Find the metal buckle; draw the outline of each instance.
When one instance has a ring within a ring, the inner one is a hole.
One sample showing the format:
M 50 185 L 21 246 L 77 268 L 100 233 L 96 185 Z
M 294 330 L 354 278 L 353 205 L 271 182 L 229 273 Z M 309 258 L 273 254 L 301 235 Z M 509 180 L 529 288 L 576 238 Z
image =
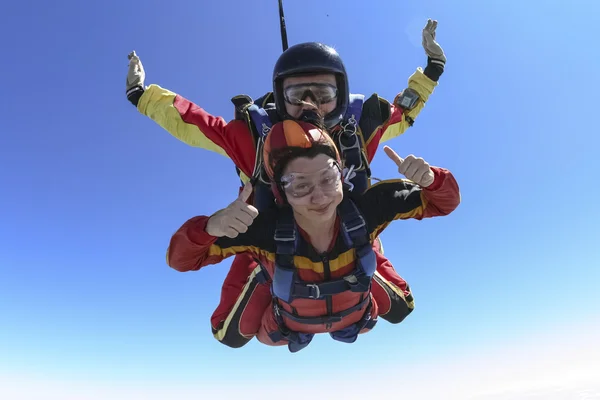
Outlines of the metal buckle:
M 311 284 L 307 284 L 306 286 L 314 289 L 316 293 L 316 295 L 314 296 L 309 295 L 309 298 L 313 299 L 317 299 L 321 297 L 320 289 L 318 285 L 313 283 Z
M 366 223 L 364 219 L 360 214 L 357 219 L 356 217 L 355 219 L 349 222 L 353 225 L 352 226 L 350 229 L 348 226 L 349 225 L 344 222 L 342 222 L 342 223 L 344 227 L 347 232 L 351 232 L 364 227 L 366 226 Z M 354 224 L 357 220 L 360 221 L 357 225 L 354 225 Z

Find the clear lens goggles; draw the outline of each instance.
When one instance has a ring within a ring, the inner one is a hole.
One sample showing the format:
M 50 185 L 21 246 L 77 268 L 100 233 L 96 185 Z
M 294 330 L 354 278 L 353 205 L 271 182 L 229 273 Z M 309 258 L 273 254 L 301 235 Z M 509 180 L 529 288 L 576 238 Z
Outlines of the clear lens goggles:
M 280 181 L 286 193 L 294 197 L 298 198 L 306 196 L 313 192 L 317 184 L 325 194 L 328 194 L 336 191 L 341 182 L 341 170 L 338 164 L 332 159 L 329 166 L 313 173 L 308 174 L 302 173 L 291 173 L 283 176 Z
M 308 83 L 306 84 L 301 84 L 291 85 L 285 88 L 283 92 L 286 102 L 295 105 L 301 105 L 306 97 L 309 97 L 319 104 L 326 104 L 337 98 L 337 87 L 334 85 L 326 83 Z

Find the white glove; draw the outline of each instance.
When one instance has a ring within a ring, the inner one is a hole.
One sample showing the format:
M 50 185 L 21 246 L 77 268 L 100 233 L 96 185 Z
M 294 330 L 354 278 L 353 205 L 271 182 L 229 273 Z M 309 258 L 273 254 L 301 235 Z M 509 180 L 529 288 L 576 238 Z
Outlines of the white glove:
M 436 34 L 436 30 L 438 22 L 435 20 L 428 19 L 427 23 L 422 32 L 422 45 L 427 55 L 433 60 L 441 61 L 444 65 L 446 62 L 446 58 L 442 48 L 435 40 Z
M 210 236 L 221 237 L 226 236 L 230 238 L 235 238 L 241 233 L 245 233 L 259 213 L 255 207 L 246 203 L 253 190 L 251 183 L 249 181 L 244 187 L 238 198 L 227 207 L 214 213 L 207 222 L 205 230 Z
M 388 146 L 384 146 L 384 150 L 390 159 L 395 162 L 398 167 L 398 171 L 408 179 L 414 182 L 421 187 L 425 188 L 431 185 L 434 181 L 435 176 L 428 163 L 422 158 L 418 158 L 413 155 L 410 155 L 403 159 L 392 149 Z
M 128 55 L 129 63 L 129 67 L 127 77 L 126 85 L 126 89 L 128 93 L 133 88 L 141 86 L 144 89 L 145 72 L 141 61 L 134 50 Z

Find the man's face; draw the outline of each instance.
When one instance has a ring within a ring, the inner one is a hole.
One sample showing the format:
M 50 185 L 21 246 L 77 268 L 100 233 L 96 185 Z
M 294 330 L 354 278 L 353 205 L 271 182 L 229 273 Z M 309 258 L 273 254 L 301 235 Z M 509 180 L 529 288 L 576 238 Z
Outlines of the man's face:
M 324 116 L 331 112 L 336 108 L 337 100 L 337 87 L 335 75 L 331 74 L 317 74 L 302 76 L 285 78 L 283 82 L 283 93 L 287 113 L 295 119 L 299 118 L 304 110 L 318 110 Z

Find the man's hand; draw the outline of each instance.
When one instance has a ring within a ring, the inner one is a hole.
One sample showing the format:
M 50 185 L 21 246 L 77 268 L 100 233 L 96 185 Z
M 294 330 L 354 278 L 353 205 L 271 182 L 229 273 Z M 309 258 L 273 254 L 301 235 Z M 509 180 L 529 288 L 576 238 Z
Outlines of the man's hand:
M 422 32 L 422 45 L 425 51 L 429 58 L 433 60 L 441 62 L 442 64 L 446 64 L 446 58 L 443 50 L 439 44 L 435 41 L 437 24 L 438 24 L 437 20 L 428 19 L 428 21 Z
M 434 181 L 435 176 L 428 163 L 422 158 L 418 158 L 413 155 L 410 155 L 403 159 L 393 150 L 389 146 L 384 146 L 384 151 L 388 156 L 398 167 L 398 171 L 408 179 L 425 188 L 431 185 Z
M 259 213 L 255 207 L 246 203 L 251 194 L 253 189 L 249 181 L 244 187 L 238 198 L 227 207 L 217 212 L 210 217 L 206 225 L 205 229 L 208 234 L 217 237 L 221 237 L 226 236 L 230 238 L 235 238 L 241 233 L 245 233 Z
M 141 61 L 134 50 L 128 55 L 129 63 L 129 67 L 127 76 L 126 87 L 127 93 L 133 88 L 141 86 L 144 89 L 145 72 Z

